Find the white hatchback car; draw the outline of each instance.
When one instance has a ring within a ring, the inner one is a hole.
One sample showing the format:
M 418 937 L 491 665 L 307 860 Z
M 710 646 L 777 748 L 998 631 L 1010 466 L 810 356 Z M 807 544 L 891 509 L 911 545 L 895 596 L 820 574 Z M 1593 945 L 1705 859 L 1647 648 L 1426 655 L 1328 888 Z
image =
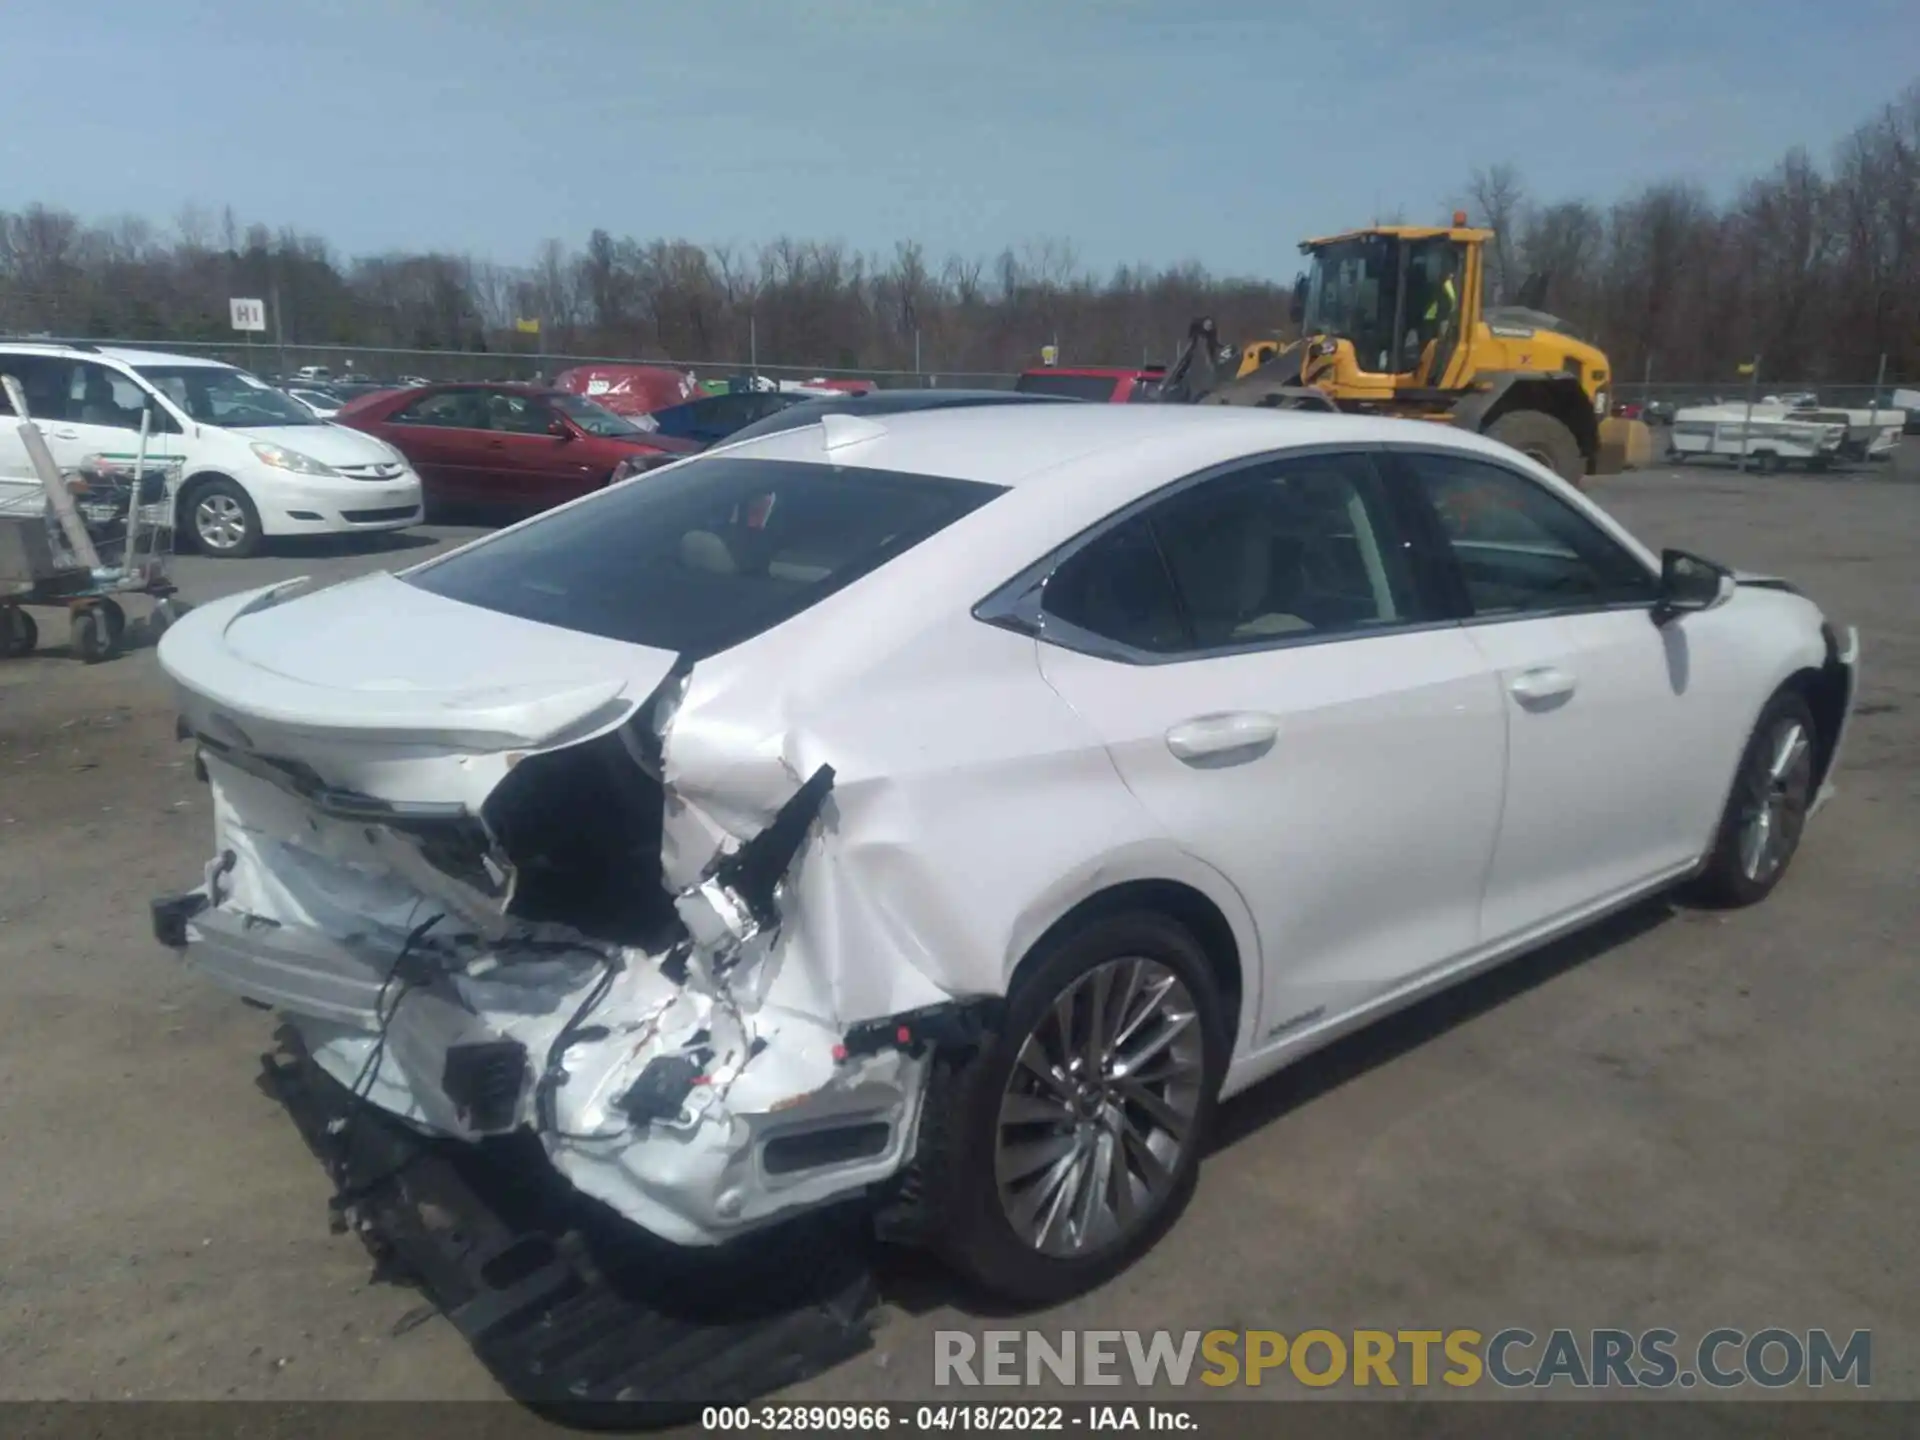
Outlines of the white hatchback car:
M 19 379 L 31 411 L 61 468 L 78 468 L 90 454 L 134 455 L 143 408 L 149 415 L 149 455 L 184 461 L 177 505 L 181 538 L 209 555 L 238 558 L 254 553 L 266 537 L 400 529 L 422 520 L 421 482 L 401 453 L 372 436 L 322 420 L 304 405 L 239 368 L 206 359 L 132 349 L 0 343 L 0 372 Z M 31 474 L 16 425 L 0 422 L 0 474 Z
M 984 1285 L 1033 1301 L 1095 1284 L 1155 1242 L 1188 1200 L 1215 1104 L 1345 1031 L 1647 894 L 1690 878 L 1723 903 L 1756 901 L 1776 884 L 1837 761 L 1854 687 L 1856 645 L 1793 588 L 1673 551 L 1657 558 L 1555 475 L 1490 440 L 1418 422 L 1208 408 L 1028 406 L 843 417 L 714 451 L 594 495 L 412 569 L 296 596 L 297 581 L 201 606 L 160 644 L 215 795 L 215 859 L 194 891 L 155 902 L 155 933 L 216 982 L 286 1014 L 339 1085 L 425 1130 L 466 1140 L 525 1128 L 571 1182 L 654 1234 L 695 1247 L 863 1192 Z

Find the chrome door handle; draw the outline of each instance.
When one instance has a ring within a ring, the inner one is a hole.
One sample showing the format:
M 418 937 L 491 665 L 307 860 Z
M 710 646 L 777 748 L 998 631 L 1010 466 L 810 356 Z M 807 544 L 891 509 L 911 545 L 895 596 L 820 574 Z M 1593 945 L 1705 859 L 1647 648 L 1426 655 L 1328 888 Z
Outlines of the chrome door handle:
M 1235 712 L 1196 717 L 1171 727 L 1165 737 L 1169 750 L 1177 759 L 1196 768 L 1220 768 L 1247 763 L 1264 755 L 1273 747 L 1279 732 L 1279 723 L 1275 716 L 1259 712 Z
M 1554 666 L 1540 666 L 1523 671 L 1512 677 L 1508 686 L 1510 692 L 1522 705 L 1535 706 L 1570 697 L 1577 688 L 1576 678 L 1570 673 Z
M 46 432 L 50 437 L 65 440 L 75 440 L 79 438 L 78 432 L 67 429 L 60 429 Z

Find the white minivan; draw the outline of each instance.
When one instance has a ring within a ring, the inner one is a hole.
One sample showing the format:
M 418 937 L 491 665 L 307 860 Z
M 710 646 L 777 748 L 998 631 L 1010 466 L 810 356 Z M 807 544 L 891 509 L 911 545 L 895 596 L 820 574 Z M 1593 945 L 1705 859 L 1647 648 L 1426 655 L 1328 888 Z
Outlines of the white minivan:
M 221 362 L 154 351 L 76 345 L 0 343 L 0 372 L 18 379 L 30 410 L 61 469 L 74 468 L 98 453 L 133 457 L 143 408 L 150 412 L 148 454 L 184 461 L 176 504 L 179 543 L 213 556 L 240 557 L 255 553 L 265 537 L 401 529 L 422 520 L 422 493 L 418 477 L 400 452 L 371 435 L 322 420 L 292 398 L 246 372 Z M 31 476 L 30 464 L 14 424 L 0 422 L 0 476 Z M 0 389 L 0 416 L 11 413 Z

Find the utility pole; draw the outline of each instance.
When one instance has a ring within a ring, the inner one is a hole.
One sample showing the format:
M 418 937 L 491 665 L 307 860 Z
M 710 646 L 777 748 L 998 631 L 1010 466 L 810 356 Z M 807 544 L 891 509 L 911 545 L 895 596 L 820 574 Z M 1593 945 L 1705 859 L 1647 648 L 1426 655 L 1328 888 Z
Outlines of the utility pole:
M 1879 358 L 1879 362 L 1873 394 L 1870 401 L 1870 416 L 1864 458 L 1870 458 L 1874 433 L 1877 423 L 1877 414 L 1880 397 L 1884 388 L 1887 360 L 1886 352 L 1882 352 Z
M 1748 389 L 1739 470 L 1744 474 L 1747 470 L 1752 441 L 1751 424 L 1757 389 L 1762 356 L 1757 352 L 1752 361 L 1746 368 L 1748 375 Z
M 273 283 L 271 292 L 280 382 L 286 382 L 288 375 L 281 292 L 278 280 Z
M 1646 406 L 1650 401 L 1651 376 L 1653 368 L 1653 355 L 1650 350 L 1645 359 L 1643 371 L 1642 398 L 1641 402 L 1643 414 Z

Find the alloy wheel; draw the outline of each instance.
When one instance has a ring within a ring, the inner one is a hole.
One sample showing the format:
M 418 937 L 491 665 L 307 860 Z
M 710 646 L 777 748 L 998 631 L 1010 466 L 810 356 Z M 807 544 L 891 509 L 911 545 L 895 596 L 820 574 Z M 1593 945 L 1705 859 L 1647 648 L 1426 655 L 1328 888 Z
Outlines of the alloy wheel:
M 1204 1035 L 1193 997 L 1177 974 L 1163 963 L 1142 957 L 1124 957 L 1100 963 L 1077 978 L 1040 1017 L 1022 1045 L 1001 1099 L 994 1153 L 996 1183 L 1003 1213 L 1021 1243 L 1048 1256 L 1077 1258 L 1112 1249 L 1148 1223 L 1170 1196 L 1196 1134 L 1205 1067 Z
M 1771 879 L 1792 856 L 1803 828 L 1812 786 L 1812 747 L 1807 730 L 1799 720 L 1789 718 L 1777 725 L 1756 760 L 1740 825 L 1739 854 L 1742 871 L 1748 879 L 1761 884 Z
M 248 531 L 248 519 L 238 500 L 224 493 L 212 492 L 200 497 L 194 505 L 193 518 L 196 537 L 208 550 L 224 552 L 233 550 L 245 543 Z

